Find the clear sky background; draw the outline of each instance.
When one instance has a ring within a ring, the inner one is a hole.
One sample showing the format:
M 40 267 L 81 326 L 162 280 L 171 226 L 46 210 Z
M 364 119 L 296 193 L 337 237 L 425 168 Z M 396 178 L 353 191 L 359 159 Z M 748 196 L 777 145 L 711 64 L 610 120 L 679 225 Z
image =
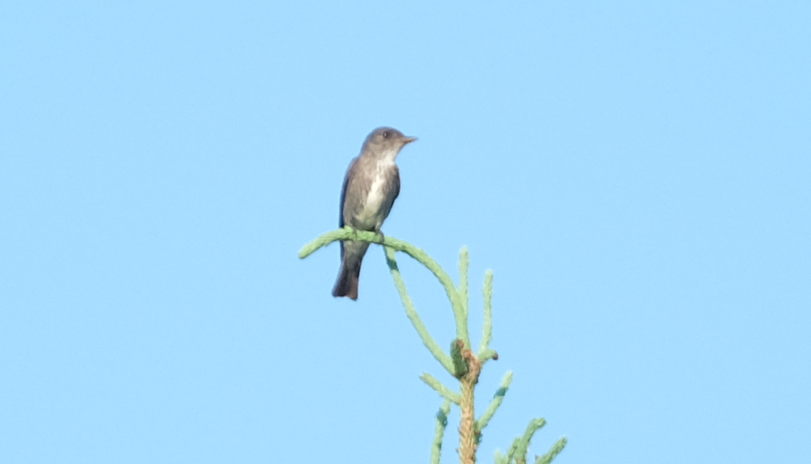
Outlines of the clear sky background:
M 488 462 L 537 416 L 549 422 L 534 438 L 530 454 L 541 454 L 563 435 L 570 441 L 556 463 L 809 462 L 811 404 L 811 5 L 807 2 L 380 2 L 279 2 L 4 2 L 0 7 L 0 462 L 11 463 L 427 462 L 439 397 L 417 378 L 423 371 L 452 382 L 421 344 L 405 316 L 379 246 L 366 255 L 357 303 L 329 295 L 340 263 L 337 243 L 302 261 L 296 256 L 302 245 L 337 226 L 339 193 L 345 169 L 372 128 L 388 124 L 420 139 L 399 155 L 402 190 L 383 232 L 423 247 L 455 276 L 460 246 L 470 247 L 474 344 L 482 324 L 480 284 L 487 268 L 495 270 L 493 345 L 501 359 L 487 364 L 479 386 L 479 411 L 483 410 L 507 369 L 516 375 L 502 407 L 484 433 L 479 462 Z M 442 290 L 429 273 L 401 255 L 400 266 L 421 316 L 443 347 L 454 337 L 452 315 Z M 444 462 L 456 462 L 456 413 L 445 441 Z

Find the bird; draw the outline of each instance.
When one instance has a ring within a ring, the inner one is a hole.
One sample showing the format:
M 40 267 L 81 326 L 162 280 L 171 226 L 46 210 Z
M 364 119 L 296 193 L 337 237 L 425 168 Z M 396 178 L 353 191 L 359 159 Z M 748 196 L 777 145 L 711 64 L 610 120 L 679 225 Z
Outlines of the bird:
M 389 214 L 400 191 L 400 181 L 399 170 L 395 162 L 396 157 L 404 146 L 418 139 L 406 136 L 401 132 L 391 127 L 378 127 L 366 137 L 359 155 L 352 160 L 346 172 L 341 193 L 339 223 L 340 228 L 349 226 L 357 230 L 381 233 L 381 226 Z M 348 297 L 353 300 L 357 300 L 360 271 L 363 258 L 369 246 L 369 242 L 348 240 L 341 242 L 341 267 L 332 293 L 333 297 Z

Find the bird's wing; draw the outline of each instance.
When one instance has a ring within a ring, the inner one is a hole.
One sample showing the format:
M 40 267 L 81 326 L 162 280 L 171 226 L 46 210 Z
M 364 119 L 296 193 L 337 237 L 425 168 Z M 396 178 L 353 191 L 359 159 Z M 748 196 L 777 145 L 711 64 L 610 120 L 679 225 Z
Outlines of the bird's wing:
M 350 187 L 350 180 L 353 176 L 353 174 L 357 167 L 359 158 L 355 157 L 352 161 L 349 166 L 345 175 L 341 193 L 339 209 L 339 228 L 343 228 L 345 226 L 344 213 L 345 198 Z

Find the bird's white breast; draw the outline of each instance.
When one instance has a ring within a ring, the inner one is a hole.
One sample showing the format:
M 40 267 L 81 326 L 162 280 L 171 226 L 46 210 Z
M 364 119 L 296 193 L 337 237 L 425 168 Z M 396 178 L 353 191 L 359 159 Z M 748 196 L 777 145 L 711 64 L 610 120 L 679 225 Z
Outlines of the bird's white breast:
M 379 226 L 376 221 L 380 220 L 379 213 L 386 199 L 386 191 L 385 184 L 388 179 L 385 173 L 394 166 L 394 161 L 389 162 L 379 162 L 373 178 L 371 184 L 367 197 L 362 210 L 357 218 L 359 225 L 363 228 L 371 229 Z

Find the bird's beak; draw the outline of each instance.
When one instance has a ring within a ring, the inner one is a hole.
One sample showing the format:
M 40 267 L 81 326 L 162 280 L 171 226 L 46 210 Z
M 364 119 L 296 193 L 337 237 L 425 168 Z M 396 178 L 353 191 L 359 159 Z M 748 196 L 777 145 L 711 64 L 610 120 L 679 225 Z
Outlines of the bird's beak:
M 402 140 L 404 140 L 404 145 L 408 144 L 417 140 L 418 140 L 417 137 L 406 137 Z

